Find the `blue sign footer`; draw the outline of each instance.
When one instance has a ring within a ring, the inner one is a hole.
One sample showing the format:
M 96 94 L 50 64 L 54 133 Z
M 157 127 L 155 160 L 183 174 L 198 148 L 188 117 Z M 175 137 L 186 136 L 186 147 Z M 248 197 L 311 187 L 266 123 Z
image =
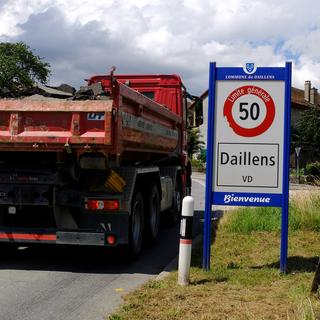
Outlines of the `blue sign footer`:
M 213 192 L 212 196 L 213 204 L 218 205 L 242 206 L 260 206 L 281 207 L 282 205 L 282 194 L 248 193 L 226 192 Z

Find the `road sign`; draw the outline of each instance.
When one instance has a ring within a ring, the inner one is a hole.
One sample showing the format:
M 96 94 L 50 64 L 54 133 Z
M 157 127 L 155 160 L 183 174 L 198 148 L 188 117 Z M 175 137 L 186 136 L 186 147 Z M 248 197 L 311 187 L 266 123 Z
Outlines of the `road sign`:
M 295 147 L 295 152 L 298 158 L 300 155 L 301 147 Z
M 236 84 L 236 88 L 228 95 L 224 103 L 223 110 L 223 114 L 226 118 L 230 126 L 234 132 L 236 134 L 243 137 L 255 137 L 261 135 L 269 129 L 273 122 L 275 115 L 275 107 L 273 99 L 267 91 L 257 86 L 244 86 L 240 87 Z
M 224 205 L 251 205 L 255 203 L 259 205 L 281 206 L 283 154 L 284 140 L 284 82 L 274 81 L 263 81 L 233 80 L 217 80 L 216 84 L 214 135 L 213 165 L 215 169 L 213 173 L 213 181 L 214 203 Z M 258 200 L 244 197 L 243 193 L 257 193 L 261 194 Z M 231 200 L 230 192 L 237 193 Z M 266 201 L 258 201 L 262 196 Z
M 208 270 L 210 259 L 210 221 L 212 205 L 256 206 L 267 206 L 282 207 L 281 271 L 285 271 L 287 251 L 288 199 L 290 107 L 291 100 L 291 64 L 287 63 L 285 68 L 258 68 L 252 63 L 247 63 L 244 68 L 217 68 L 214 63 L 210 63 L 210 70 L 207 157 L 206 200 L 204 238 L 204 268 Z

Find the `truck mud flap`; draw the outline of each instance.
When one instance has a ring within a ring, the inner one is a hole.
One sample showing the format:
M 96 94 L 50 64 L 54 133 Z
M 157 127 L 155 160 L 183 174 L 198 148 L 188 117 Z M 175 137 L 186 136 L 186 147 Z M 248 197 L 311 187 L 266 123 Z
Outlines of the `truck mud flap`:
M 68 232 L 57 232 L 56 235 L 56 242 L 57 244 L 78 245 L 88 245 L 101 246 L 105 246 L 106 244 L 106 240 L 105 235 L 104 233 L 100 233 Z

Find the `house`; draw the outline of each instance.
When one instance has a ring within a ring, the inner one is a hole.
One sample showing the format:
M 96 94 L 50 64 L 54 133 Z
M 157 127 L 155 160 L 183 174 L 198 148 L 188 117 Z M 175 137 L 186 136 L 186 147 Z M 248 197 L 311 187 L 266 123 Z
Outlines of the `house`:
M 293 87 L 292 86 L 291 97 L 291 123 L 294 127 L 300 117 L 302 112 L 313 106 L 317 106 L 318 104 L 318 91 L 317 89 L 313 87 L 312 89 L 311 85 L 311 81 L 305 81 L 305 83 L 304 90 Z

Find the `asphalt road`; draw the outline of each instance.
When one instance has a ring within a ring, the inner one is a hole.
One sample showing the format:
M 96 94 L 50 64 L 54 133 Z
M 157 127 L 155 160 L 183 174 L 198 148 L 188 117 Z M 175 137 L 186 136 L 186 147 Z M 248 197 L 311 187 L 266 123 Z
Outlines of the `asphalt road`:
M 131 263 L 127 263 L 118 258 L 116 254 L 112 252 L 80 248 L 66 248 L 42 246 L 38 247 L 22 248 L 18 250 L 0 251 L 0 319 L 7 320 L 99 320 L 105 320 L 109 314 L 122 302 L 122 295 L 139 286 L 156 275 L 177 255 L 179 238 L 179 227 L 171 228 L 163 226 L 157 243 L 153 246 L 145 249 L 137 261 Z M 196 175 L 193 184 L 193 195 L 195 199 L 195 210 L 204 210 L 204 175 Z M 201 229 L 199 215 L 195 218 L 196 232 Z

